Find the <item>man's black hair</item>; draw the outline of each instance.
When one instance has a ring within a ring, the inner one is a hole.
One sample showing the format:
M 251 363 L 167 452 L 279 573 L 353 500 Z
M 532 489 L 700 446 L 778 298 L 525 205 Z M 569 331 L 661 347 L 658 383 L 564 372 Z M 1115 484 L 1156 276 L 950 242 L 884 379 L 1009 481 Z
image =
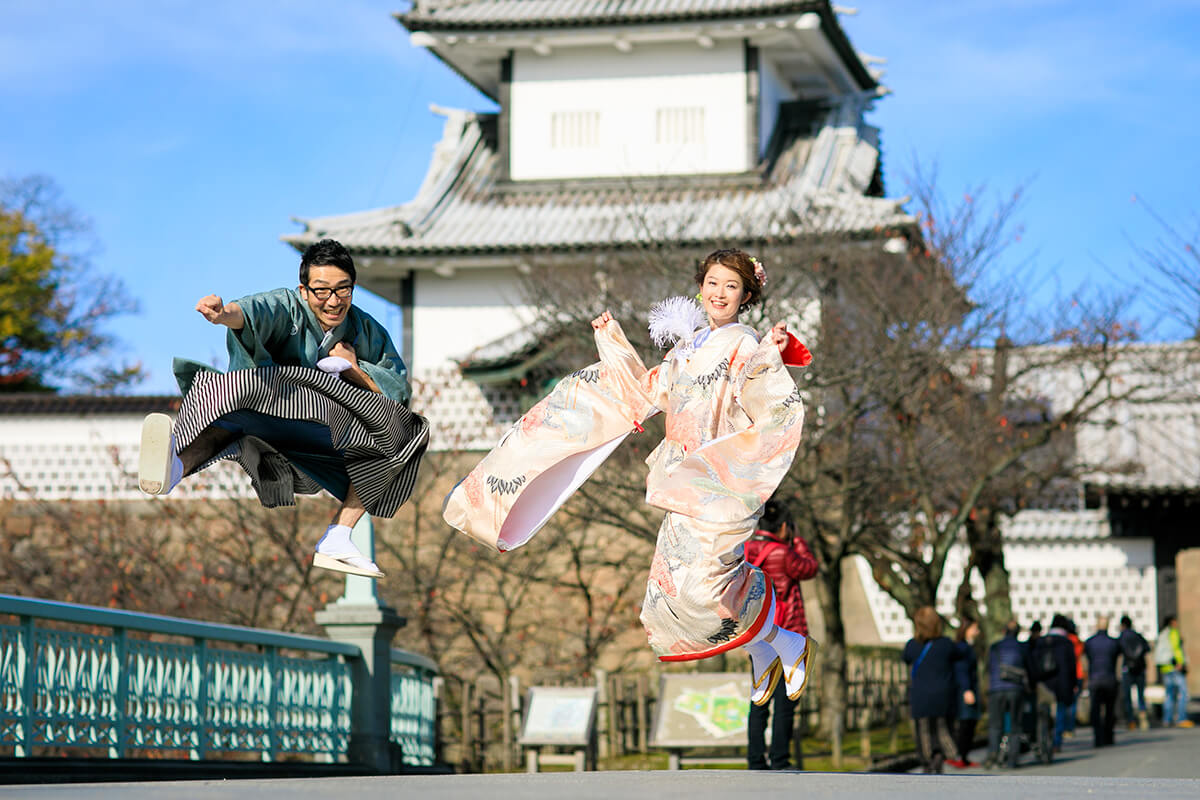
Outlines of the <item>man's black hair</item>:
M 1172 614 L 1169 614 L 1164 617 L 1162 622 L 1161 629 L 1165 629 L 1170 627 L 1171 623 L 1176 619 L 1176 615 Z
M 356 284 L 356 272 L 352 257 L 343 245 L 334 239 L 323 239 L 310 245 L 304 252 L 301 259 L 299 271 L 299 280 L 301 285 L 307 286 L 309 279 L 309 272 L 311 266 L 331 266 L 342 270 L 348 274 L 352 282 Z
M 1131 617 L 1127 615 L 1123 615 L 1120 620 L 1120 625 L 1124 628 L 1129 629 L 1133 629 L 1133 623 Z

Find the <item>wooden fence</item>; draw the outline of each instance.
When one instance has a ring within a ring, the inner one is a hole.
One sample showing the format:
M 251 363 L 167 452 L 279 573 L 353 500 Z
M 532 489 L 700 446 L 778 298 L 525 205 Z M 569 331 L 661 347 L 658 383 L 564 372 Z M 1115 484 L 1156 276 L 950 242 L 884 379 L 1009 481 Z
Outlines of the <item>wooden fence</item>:
M 465 772 L 510 771 L 523 767 L 518 741 L 527 689 L 514 677 L 502 689 L 494 677 L 466 680 L 447 675 L 439 684 L 439 760 Z M 841 764 L 845 735 L 859 735 L 859 753 L 869 760 L 898 754 L 900 726 L 909 724 L 907 670 L 897 657 L 874 657 L 849 660 L 847 706 L 842 720 L 833 720 L 830 753 L 836 766 Z M 599 758 L 603 759 L 651 752 L 649 744 L 659 685 L 658 672 L 599 673 L 595 677 L 599 701 L 597 717 Z M 819 686 L 814 685 L 803 695 L 796 711 L 797 735 L 806 736 L 819 728 L 821 714 Z M 884 753 L 873 753 L 869 731 L 886 726 L 892 731 Z

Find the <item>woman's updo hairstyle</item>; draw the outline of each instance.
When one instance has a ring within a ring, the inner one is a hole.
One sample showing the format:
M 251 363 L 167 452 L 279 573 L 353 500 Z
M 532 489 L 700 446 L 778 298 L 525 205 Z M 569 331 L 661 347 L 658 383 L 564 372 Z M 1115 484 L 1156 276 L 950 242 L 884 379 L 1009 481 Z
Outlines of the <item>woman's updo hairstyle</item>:
M 710 254 L 698 264 L 695 279 L 698 286 L 702 287 L 706 276 L 711 267 L 718 264 L 735 272 L 741 280 L 746 297 L 739 307 L 739 313 L 743 312 L 752 305 L 760 301 L 762 297 L 762 286 L 759 281 L 755 263 L 750 255 L 739 249 L 719 249 Z

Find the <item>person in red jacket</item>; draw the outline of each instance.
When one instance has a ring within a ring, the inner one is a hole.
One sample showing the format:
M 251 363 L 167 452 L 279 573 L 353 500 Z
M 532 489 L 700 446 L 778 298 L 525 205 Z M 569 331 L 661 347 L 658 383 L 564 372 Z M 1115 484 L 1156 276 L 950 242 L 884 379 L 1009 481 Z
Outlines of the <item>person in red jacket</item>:
M 747 563 L 759 567 L 773 586 L 777 603 L 775 621 L 780 627 L 808 636 L 800 582 L 815 577 L 818 570 L 817 561 L 804 539 L 795 535 L 795 527 L 787 506 L 780 500 L 773 498 L 767 501 L 758 529 L 745 545 L 744 555 Z M 748 723 L 748 768 L 753 769 L 789 769 L 789 752 L 793 731 L 794 712 L 797 701 L 788 700 L 786 689 L 781 680 L 776 686 L 769 701 L 761 705 L 751 705 Z M 772 704 L 774 708 L 769 764 L 765 752 L 765 731 Z

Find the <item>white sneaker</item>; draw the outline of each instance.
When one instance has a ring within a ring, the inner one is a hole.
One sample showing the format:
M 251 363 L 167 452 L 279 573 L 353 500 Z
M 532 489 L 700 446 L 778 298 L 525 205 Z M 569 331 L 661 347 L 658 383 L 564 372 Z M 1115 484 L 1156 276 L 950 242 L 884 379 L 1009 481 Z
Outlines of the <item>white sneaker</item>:
M 139 456 L 139 485 L 142 491 L 154 495 L 166 495 L 179 483 L 183 476 L 183 464 L 176 453 L 175 438 L 173 434 L 173 424 L 169 416 L 159 413 L 152 413 L 145 418 L 142 429 Z

